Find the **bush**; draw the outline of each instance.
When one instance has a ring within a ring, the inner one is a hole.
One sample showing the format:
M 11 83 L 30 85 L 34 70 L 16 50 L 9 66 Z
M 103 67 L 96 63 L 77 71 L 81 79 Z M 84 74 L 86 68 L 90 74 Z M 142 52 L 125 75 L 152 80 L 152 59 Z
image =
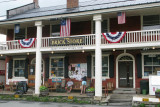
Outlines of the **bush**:
M 157 89 L 156 92 L 159 93 L 160 93 L 160 89 Z
M 48 90 L 48 88 L 44 86 L 40 86 L 40 91 L 44 91 Z
M 86 92 L 94 92 L 95 90 L 96 89 L 92 87 L 87 89 L 86 88 Z

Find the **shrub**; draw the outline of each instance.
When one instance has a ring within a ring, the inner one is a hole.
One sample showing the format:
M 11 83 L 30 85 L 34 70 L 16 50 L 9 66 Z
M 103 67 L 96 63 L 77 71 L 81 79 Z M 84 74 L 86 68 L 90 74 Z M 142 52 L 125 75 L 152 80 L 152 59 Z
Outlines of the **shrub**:
M 156 92 L 159 93 L 160 93 L 160 89 L 157 89 Z
M 40 86 L 40 91 L 44 91 L 48 90 L 48 88 L 44 86 Z
M 96 89 L 92 87 L 87 89 L 86 88 L 86 92 L 94 92 L 95 90 Z

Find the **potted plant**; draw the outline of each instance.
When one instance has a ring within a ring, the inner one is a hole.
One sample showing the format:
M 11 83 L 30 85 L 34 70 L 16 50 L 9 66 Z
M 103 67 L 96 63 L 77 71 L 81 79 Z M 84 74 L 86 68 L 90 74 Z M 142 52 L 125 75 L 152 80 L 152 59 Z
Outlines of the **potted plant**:
M 156 98 L 160 98 L 160 89 L 157 89 L 155 92 L 155 94 Z
M 94 96 L 95 94 L 95 88 L 91 87 L 89 88 L 87 88 L 86 91 L 87 96 Z
M 45 86 L 40 86 L 40 95 L 44 96 L 49 95 L 49 91 L 47 87 Z

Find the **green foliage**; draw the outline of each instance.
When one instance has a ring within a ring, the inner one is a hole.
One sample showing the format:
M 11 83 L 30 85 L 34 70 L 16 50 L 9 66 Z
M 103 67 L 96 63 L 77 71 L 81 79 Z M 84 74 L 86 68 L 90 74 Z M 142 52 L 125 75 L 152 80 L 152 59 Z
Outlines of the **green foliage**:
M 156 92 L 160 92 L 160 89 L 157 89 Z
M 49 102 L 50 100 L 50 98 L 48 97 L 42 97 L 41 100 L 43 102 Z
M 141 107 L 145 107 L 145 105 L 146 104 L 142 103 L 138 106 Z
M 155 107 L 160 107 L 160 104 L 159 104 Z
M 86 92 L 94 92 L 95 90 L 95 88 L 91 87 L 87 89 L 86 88 Z
M 48 90 L 48 88 L 44 86 L 40 86 L 40 91 L 44 91 Z

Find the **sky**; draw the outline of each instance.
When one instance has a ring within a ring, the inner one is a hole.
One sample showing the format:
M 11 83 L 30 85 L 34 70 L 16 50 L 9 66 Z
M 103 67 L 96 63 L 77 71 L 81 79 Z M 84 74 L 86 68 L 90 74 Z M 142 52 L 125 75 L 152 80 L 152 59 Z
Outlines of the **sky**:
M 0 0 L 0 16 L 0 20 L 4 19 L 4 17 L 1 17 L 1 16 L 6 15 L 6 10 L 12 9 L 17 7 L 25 5 L 33 2 L 33 0 Z M 59 5 L 66 4 L 66 1 L 68 0 L 39 0 L 39 3 L 40 7 L 44 7 L 53 6 Z M 6 40 L 6 36 L 5 35 L 1 35 L 0 33 L 0 42 L 2 42 Z M 91 0 L 79 0 L 79 2 L 89 1 Z

